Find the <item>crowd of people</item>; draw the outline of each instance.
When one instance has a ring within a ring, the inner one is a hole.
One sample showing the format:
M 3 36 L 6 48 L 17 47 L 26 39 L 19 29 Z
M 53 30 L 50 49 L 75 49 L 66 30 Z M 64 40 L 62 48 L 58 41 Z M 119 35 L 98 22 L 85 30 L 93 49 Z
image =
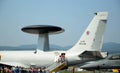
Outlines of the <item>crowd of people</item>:
M 24 68 L 20 67 L 16 66 L 18 67 L 1 67 L 0 69 L 0 73 L 46 73 L 45 69 L 43 68 Z

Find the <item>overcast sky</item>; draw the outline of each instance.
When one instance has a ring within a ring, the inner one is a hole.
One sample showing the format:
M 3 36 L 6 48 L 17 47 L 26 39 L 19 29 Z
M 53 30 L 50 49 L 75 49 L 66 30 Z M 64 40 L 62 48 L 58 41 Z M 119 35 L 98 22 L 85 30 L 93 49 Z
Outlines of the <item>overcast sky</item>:
M 35 25 L 42 24 L 59 26 L 65 29 L 65 32 L 60 34 L 54 35 L 50 35 L 50 44 L 53 44 L 61 46 L 65 46 L 74 45 L 80 37 L 90 22 L 94 16 L 94 13 L 97 12 L 106 11 L 109 13 L 108 20 L 108 21 L 105 32 L 104 43 L 111 42 L 113 42 L 120 43 L 120 0 L 0 0 L 0 46 L 16 46 L 32 44 L 36 44 L 37 42 L 37 35 L 34 35 L 22 32 L 21 29 L 22 27 L 30 25 Z

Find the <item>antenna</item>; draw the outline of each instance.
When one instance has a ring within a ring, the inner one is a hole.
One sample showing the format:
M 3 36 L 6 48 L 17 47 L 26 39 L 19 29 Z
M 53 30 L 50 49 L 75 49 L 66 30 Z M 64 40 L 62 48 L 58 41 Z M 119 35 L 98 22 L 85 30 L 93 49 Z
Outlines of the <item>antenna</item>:
M 49 51 L 50 50 L 49 47 L 49 35 L 52 34 L 58 34 L 64 32 L 64 29 L 61 28 L 56 26 L 46 25 L 32 25 L 24 27 L 21 29 L 23 32 L 34 34 L 37 34 L 38 36 L 38 42 L 37 49 L 40 50 L 45 51 Z

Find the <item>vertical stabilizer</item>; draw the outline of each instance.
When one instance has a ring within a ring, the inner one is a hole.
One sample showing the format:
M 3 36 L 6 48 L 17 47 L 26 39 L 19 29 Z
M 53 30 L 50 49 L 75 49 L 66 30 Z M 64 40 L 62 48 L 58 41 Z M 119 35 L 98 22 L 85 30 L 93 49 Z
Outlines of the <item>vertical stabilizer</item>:
M 102 44 L 103 40 L 104 33 L 105 25 L 107 21 L 107 19 L 108 13 L 106 12 L 97 12 L 96 14 L 95 12 L 95 17 L 94 17 L 85 31 L 78 42 L 74 45 L 76 46 L 74 46 L 69 50 L 67 51 L 70 52 L 74 52 L 78 53 L 79 51 L 79 53 L 85 51 L 101 51 Z

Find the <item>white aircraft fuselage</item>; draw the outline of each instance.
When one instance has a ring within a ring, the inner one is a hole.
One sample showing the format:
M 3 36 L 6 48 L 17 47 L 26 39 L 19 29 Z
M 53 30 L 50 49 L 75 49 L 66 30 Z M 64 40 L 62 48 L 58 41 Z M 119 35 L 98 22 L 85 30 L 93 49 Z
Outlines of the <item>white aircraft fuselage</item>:
M 47 52 L 39 51 L 36 53 L 33 52 L 35 51 L 2 51 L 1 54 L 2 54 L 1 57 L 1 61 L 6 62 L 15 62 L 22 63 L 27 66 L 33 65 L 40 66 L 40 67 L 43 66 L 48 66 L 53 63 L 54 63 L 55 55 L 56 57 L 55 52 Z
M 44 67 L 52 65 L 55 61 L 55 59 L 57 56 L 58 58 L 61 53 L 65 53 L 66 55 L 65 54 L 66 61 L 68 64 L 69 65 L 77 64 L 78 63 L 82 63 L 82 58 L 78 57 L 78 55 L 73 53 L 68 53 L 65 51 L 48 51 L 50 52 L 37 51 L 37 53 L 34 53 L 34 51 L 2 51 L 0 52 L 1 56 L 1 60 L 0 61 L 2 62 L 6 62 L 6 64 L 11 65 L 7 63 L 11 63 L 14 67 L 14 65 L 18 66 L 16 65 L 20 66 L 17 64 L 21 63 L 25 66 L 28 67 L 32 65 L 34 65 L 38 67 Z M 88 61 L 87 59 L 86 61 Z

